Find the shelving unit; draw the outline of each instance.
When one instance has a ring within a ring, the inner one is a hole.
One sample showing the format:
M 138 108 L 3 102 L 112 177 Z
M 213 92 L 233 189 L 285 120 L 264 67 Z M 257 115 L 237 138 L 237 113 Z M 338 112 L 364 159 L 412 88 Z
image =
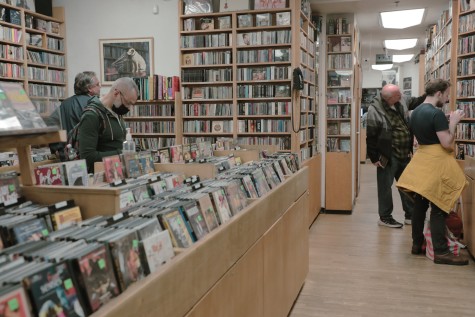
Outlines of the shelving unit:
M 291 1 L 289 8 L 265 10 L 256 10 L 183 15 L 182 0 L 179 6 L 181 53 L 181 75 L 183 114 L 183 143 L 190 143 L 205 139 L 213 141 L 220 137 L 234 138 L 241 145 L 278 145 L 280 150 L 299 153 L 304 160 L 316 154 L 315 130 L 316 90 L 314 69 L 315 57 L 314 27 L 309 18 L 301 10 L 301 1 Z M 292 89 L 292 72 L 298 66 L 302 71 L 304 82 L 304 89 L 300 92 Z
M 359 157 L 355 157 L 358 151 L 358 142 L 356 138 L 357 120 L 359 113 L 359 100 L 357 91 L 359 86 L 357 60 L 359 53 L 359 47 L 355 45 L 357 33 L 352 14 L 342 15 L 328 15 L 327 23 L 326 98 L 326 149 L 325 182 L 326 189 L 325 210 L 333 212 L 351 213 L 357 188 L 357 174 Z
M 139 145 L 144 149 L 154 149 L 171 146 L 177 144 L 177 140 L 181 140 L 182 136 L 182 112 L 180 93 L 175 93 L 175 100 L 160 100 L 138 101 L 131 111 L 124 117 L 127 127 L 131 128 L 132 135 L 137 145 Z
M 66 96 L 67 91 L 66 40 L 63 8 L 57 7 L 53 8 L 53 17 L 43 15 L 16 6 L 0 3 L 0 9 L 5 9 L 6 15 L 11 22 L 0 21 L 0 76 L 0 80 L 17 82 L 22 83 L 40 114 L 47 116 L 55 109 Z
M 64 130 L 60 131 L 50 131 L 53 129 L 38 130 L 36 131 L 29 131 L 28 133 L 6 134 L 0 134 L 0 150 L 5 150 L 15 148 L 18 154 L 20 176 L 22 185 L 31 187 L 31 185 L 35 185 L 34 164 L 31 159 L 31 145 L 35 145 L 46 144 L 56 142 L 66 142 L 66 133 Z
M 460 7 L 457 6 L 458 12 L 457 26 L 458 36 L 454 37 L 457 41 L 457 47 L 456 52 L 457 60 L 456 85 L 453 85 L 455 89 L 454 96 L 456 96 L 455 104 L 455 108 L 464 110 L 465 116 L 457 126 L 456 139 L 456 157 L 463 160 L 466 156 L 475 157 L 475 139 L 473 136 L 475 129 L 475 71 L 472 65 L 475 61 L 475 50 L 473 47 L 473 41 L 475 41 L 475 5 L 468 4 L 464 1 L 460 1 Z

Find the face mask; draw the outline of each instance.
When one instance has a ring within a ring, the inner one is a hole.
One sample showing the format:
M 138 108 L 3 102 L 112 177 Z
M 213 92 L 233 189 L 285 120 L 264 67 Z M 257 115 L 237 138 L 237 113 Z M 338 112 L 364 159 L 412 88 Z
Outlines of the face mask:
M 127 114 L 130 110 L 125 105 L 121 104 L 118 108 L 116 105 L 113 105 L 112 109 L 116 114 L 121 116 Z

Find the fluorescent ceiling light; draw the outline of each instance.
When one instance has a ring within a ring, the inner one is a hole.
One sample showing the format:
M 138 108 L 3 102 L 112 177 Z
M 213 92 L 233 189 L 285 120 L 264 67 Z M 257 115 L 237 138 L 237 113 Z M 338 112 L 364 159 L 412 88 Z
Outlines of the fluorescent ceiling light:
M 413 58 L 414 54 L 407 54 L 403 55 L 393 55 L 393 62 L 396 63 L 401 63 L 409 61 Z
M 384 45 L 386 49 L 398 50 L 402 50 L 412 48 L 416 46 L 417 42 L 417 38 L 413 38 L 415 39 L 408 39 L 390 40 L 386 40 L 384 41 Z
M 374 65 L 373 63 L 372 68 L 374 70 L 380 70 L 378 71 L 388 70 L 392 68 L 393 66 L 393 64 L 382 64 Z
M 421 24 L 425 9 L 413 9 L 411 10 L 405 10 L 385 12 L 381 12 L 380 15 L 383 27 L 385 28 L 398 29 L 402 29 Z

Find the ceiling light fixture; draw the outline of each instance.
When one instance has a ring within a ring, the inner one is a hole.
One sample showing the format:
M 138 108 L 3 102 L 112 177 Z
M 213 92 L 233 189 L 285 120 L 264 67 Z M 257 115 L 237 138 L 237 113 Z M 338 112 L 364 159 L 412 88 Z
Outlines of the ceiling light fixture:
M 409 39 L 389 40 L 385 40 L 384 43 L 384 47 L 387 49 L 398 50 L 402 50 L 412 48 L 416 46 L 417 42 L 417 38 L 413 38 L 415 39 Z
M 393 66 L 393 64 L 386 64 L 374 65 L 374 64 L 371 66 L 373 70 L 377 70 L 382 71 L 391 69 Z
M 393 62 L 396 63 L 401 63 L 409 61 L 414 57 L 414 54 L 403 54 L 399 55 L 393 55 Z
M 381 21 L 384 28 L 398 29 L 402 29 L 421 24 L 425 11 L 425 9 L 414 9 L 410 10 L 403 10 L 397 11 L 381 12 L 380 15 Z

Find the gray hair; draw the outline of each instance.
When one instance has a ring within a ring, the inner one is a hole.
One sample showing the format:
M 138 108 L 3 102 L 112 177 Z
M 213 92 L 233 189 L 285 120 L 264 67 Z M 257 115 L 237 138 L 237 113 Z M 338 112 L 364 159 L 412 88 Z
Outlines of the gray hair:
M 134 90 L 138 97 L 139 93 L 139 89 L 137 85 L 134 80 L 130 77 L 123 77 L 118 79 L 112 84 L 111 90 L 116 89 L 123 92 L 128 91 Z
M 94 84 L 93 79 L 95 77 L 97 77 L 95 72 L 91 71 L 83 71 L 85 72 L 78 73 L 75 78 L 74 87 L 74 91 L 76 95 L 85 95 L 89 93 L 89 87 Z

